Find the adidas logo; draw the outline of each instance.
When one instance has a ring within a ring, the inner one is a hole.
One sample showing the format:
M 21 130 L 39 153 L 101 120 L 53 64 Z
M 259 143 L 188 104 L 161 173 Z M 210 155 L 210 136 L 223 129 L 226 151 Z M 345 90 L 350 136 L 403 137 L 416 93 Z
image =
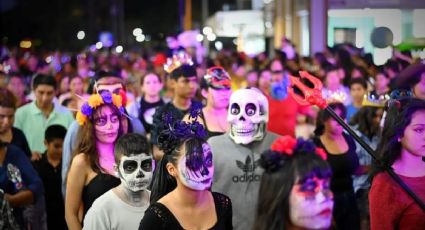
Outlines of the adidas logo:
M 236 164 L 238 168 L 242 170 L 243 174 L 243 175 L 238 176 L 236 175 L 232 177 L 232 181 L 235 183 L 242 182 L 248 182 L 259 181 L 261 180 L 261 176 L 257 174 L 254 174 L 255 169 L 259 166 L 259 160 L 252 162 L 251 157 L 249 156 L 248 155 L 244 163 L 238 160 L 236 160 Z M 250 173 L 249 175 L 247 174 Z

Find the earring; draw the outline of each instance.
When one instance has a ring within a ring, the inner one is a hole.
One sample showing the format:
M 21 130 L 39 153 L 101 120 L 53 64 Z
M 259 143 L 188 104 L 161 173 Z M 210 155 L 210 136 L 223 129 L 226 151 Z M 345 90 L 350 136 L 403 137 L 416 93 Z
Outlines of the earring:
M 401 140 L 399 136 L 397 139 L 397 142 L 401 142 Z

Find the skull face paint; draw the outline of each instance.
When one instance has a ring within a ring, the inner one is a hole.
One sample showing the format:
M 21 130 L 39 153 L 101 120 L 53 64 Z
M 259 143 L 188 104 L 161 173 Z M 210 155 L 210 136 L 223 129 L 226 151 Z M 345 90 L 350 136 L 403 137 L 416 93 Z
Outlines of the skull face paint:
M 254 141 L 262 140 L 264 136 L 266 124 L 268 121 L 268 102 L 266 97 L 260 92 L 254 89 L 241 89 L 236 91 L 231 95 L 227 119 L 230 124 L 231 128 L 229 135 L 236 144 L 248 144 Z
M 305 180 L 294 185 L 291 191 L 289 202 L 290 208 L 290 220 L 292 225 L 308 229 L 326 229 L 330 227 L 332 218 L 333 203 L 333 194 L 330 189 L 330 178 L 323 179 L 319 179 L 316 177 L 304 179 Z
M 202 146 L 202 153 L 203 151 L 202 159 L 199 159 L 198 162 L 194 162 L 191 166 L 187 160 L 186 155 L 183 155 L 178 162 L 178 167 L 179 177 L 182 183 L 187 187 L 194 190 L 199 190 L 199 191 L 208 189 L 211 187 L 212 179 L 214 172 L 212 153 L 209 145 L 205 143 Z
M 119 175 L 122 183 L 125 187 L 133 192 L 136 192 L 147 189 L 152 177 L 152 157 L 144 153 L 141 154 L 128 156 L 122 156 L 119 163 Z

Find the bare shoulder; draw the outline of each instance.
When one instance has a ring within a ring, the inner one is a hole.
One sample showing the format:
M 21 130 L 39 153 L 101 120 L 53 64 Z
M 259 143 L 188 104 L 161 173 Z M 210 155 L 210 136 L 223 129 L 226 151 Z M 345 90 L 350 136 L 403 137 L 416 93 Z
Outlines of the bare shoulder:
M 89 168 L 89 162 L 87 157 L 86 154 L 82 153 L 78 153 L 80 154 L 75 155 L 72 161 L 71 167 L 76 167 L 80 170 L 83 169 L 87 169 L 88 166 Z

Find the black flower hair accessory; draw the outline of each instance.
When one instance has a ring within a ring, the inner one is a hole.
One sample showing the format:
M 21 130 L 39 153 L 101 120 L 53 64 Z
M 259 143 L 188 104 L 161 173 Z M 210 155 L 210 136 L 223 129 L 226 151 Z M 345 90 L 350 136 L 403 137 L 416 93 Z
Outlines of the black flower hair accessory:
M 198 118 L 200 115 L 202 107 L 195 104 L 190 109 L 189 116 L 190 122 L 186 122 L 181 120 L 177 120 L 173 117 L 172 113 L 168 112 L 163 115 L 162 120 L 167 128 L 161 132 L 158 137 L 158 145 L 160 149 L 164 151 L 165 154 L 170 153 L 178 147 L 182 143 L 186 140 L 192 138 L 200 138 L 205 139 L 207 136 L 207 132 L 202 124 L 198 122 Z

